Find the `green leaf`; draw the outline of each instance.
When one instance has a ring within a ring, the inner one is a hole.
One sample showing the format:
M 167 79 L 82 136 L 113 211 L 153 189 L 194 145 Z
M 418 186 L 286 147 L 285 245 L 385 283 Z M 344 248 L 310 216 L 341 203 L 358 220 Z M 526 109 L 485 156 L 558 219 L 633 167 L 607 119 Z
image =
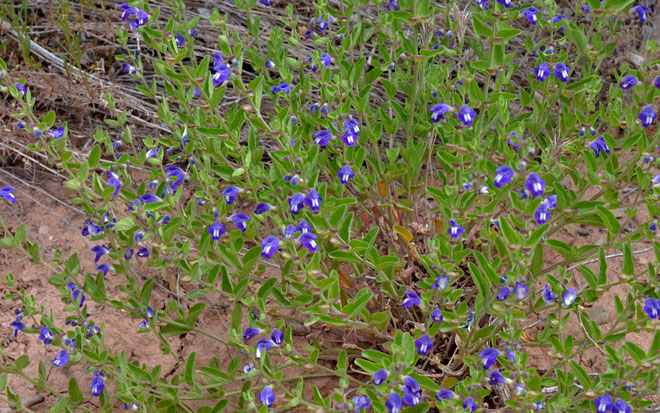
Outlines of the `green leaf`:
M 473 14 L 472 17 L 472 22 L 475 33 L 479 36 L 490 37 L 492 36 L 492 29 L 485 24 L 478 16 L 477 14 Z
M 184 381 L 191 386 L 195 384 L 194 381 L 194 375 L 196 355 L 196 352 L 192 352 L 189 357 L 186 363 L 184 378 Z
M 544 261 L 543 263 L 544 255 L 544 248 L 542 243 L 538 243 L 535 248 L 532 259 L 531 268 L 532 273 L 537 273 L 541 271 L 543 267 Z
M 21 224 L 17 229 L 15 233 L 14 237 L 17 242 L 22 244 L 26 239 L 26 228 L 25 224 Z
M 128 230 L 134 227 L 135 225 L 134 219 L 130 217 L 126 217 L 117 222 L 117 224 L 112 228 L 116 231 L 120 232 Z
M 591 387 L 591 380 L 589 376 L 585 370 L 578 364 L 574 360 L 569 360 L 569 364 L 573 372 L 582 386 L 583 386 L 585 391 L 588 391 Z
M 74 377 L 69 380 L 68 387 L 68 394 L 72 403 L 78 403 L 84 401 L 84 397 L 80 389 L 77 381 Z
M 502 216 L 499 219 L 500 226 L 504 237 L 508 244 L 518 245 L 521 243 L 521 239 L 517 233 L 513 229 L 506 218 Z
M 650 358 L 655 358 L 659 356 L 660 356 L 660 329 L 656 329 L 653 340 L 652 341 L 650 345 L 647 353 L 647 357 Z
M 257 245 L 246 252 L 242 259 L 243 271 L 251 271 L 255 263 L 258 259 L 261 253 L 261 246 Z
M 369 289 L 366 287 L 361 289 L 355 297 L 350 303 L 343 307 L 342 311 L 346 314 L 348 314 L 349 319 L 354 319 L 355 315 L 363 309 L 368 303 L 374 295 Z
M 619 232 L 620 226 L 619 222 L 611 211 L 602 206 L 597 206 L 598 215 L 602 218 L 604 224 L 607 228 L 611 236 L 613 236 Z
M 470 271 L 470 275 L 471 275 L 478 289 L 481 296 L 482 296 L 485 300 L 488 292 L 488 283 L 479 268 L 473 263 L 469 261 L 468 266 Z
M 631 276 L 634 275 L 634 270 L 633 255 L 632 249 L 629 243 L 625 243 L 623 247 L 623 259 L 624 257 L 623 267 L 621 272 L 623 275 L 627 275 Z
M 630 5 L 635 1 L 633 0 L 608 0 L 599 8 L 604 9 L 614 9 L 618 12 L 622 10 Z
M 579 27 L 569 22 L 565 22 L 564 24 L 566 36 L 576 45 L 581 53 L 584 54 L 587 52 L 587 39 L 582 28 Z
M 99 145 L 94 145 L 93 149 L 91 151 L 88 159 L 88 163 L 90 168 L 94 168 L 98 166 L 100 160 L 101 154 L 101 149 Z

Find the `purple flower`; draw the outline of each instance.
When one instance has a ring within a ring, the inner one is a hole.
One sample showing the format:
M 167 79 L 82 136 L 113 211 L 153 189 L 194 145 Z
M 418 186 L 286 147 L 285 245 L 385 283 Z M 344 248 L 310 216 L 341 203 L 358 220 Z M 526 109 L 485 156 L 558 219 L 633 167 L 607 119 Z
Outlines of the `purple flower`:
M 325 146 L 332 138 L 332 133 L 330 129 L 326 129 L 315 133 L 313 136 L 314 136 L 314 141 L 317 145 L 321 146 Z
M 526 284 L 517 283 L 514 289 L 514 294 L 518 300 L 522 300 L 528 295 L 529 291 L 529 286 L 525 285 Z
M 388 377 L 388 373 L 385 369 L 381 369 L 374 373 L 372 380 L 373 384 L 377 386 L 383 383 Z
M 405 297 L 402 303 L 402 307 L 404 308 L 408 308 L 414 306 L 418 306 L 422 303 L 421 299 L 417 293 L 410 291 L 405 291 L 404 296 L 405 294 Z
M 3 186 L 5 187 L 0 188 L 0 197 L 4 198 L 11 203 L 15 203 L 16 202 L 16 198 L 15 197 L 11 192 L 15 190 L 15 187 L 7 186 Z
M 319 247 L 315 240 L 317 236 L 311 233 L 304 233 L 306 234 L 302 234 L 298 239 L 298 243 L 299 241 L 303 246 L 305 248 L 311 252 L 313 252 L 317 251 Z
M 578 294 L 576 290 L 572 288 L 570 288 L 566 290 L 566 291 L 562 296 L 562 301 L 564 306 L 567 307 L 574 303 L 575 300 Z
M 514 174 L 514 170 L 510 167 L 506 165 L 502 165 L 496 169 L 496 173 L 494 179 L 494 184 L 497 189 L 511 182 Z
M 289 83 L 284 82 L 279 85 L 274 85 L 276 86 L 271 87 L 270 91 L 273 93 L 285 92 L 288 95 L 293 88 Z
M 617 398 L 617 399 L 613 406 L 613 413 L 631 413 L 632 410 L 630 406 L 624 402 L 621 398 Z
M 528 20 L 531 25 L 536 25 L 537 23 L 537 19 L 536 14 L 540 12 L 540 10 L 534 7 L 530 7 L 530 8 L 525 9 L 522 13 L 527 20 Z
M 14 336 L 17 337 L 17 335 L 18 331 L 22 331 L 26 328 L 25 324 L 22 322 L 23 316 L 23 315 L 19 313 L 14 321 L 10 323 L 10 326 L 14 328 Z
M 476 115 L 476 111 L 475 111 L 466 105 L 463 105 L 459 111 L 457 115 L 458 120 L 460 121 L 467 127 L 471 126 L 473 122 Z
M 464 228 L 457 224 L 456 220 L 452 218 L 453 219 L 449 219 L 450 227 L 448 230 L 451 239 L 456 239 L 460 238 L 460 235 L 464 232 Z
M 484 370 L 488 370 L 496 361 L 496 360 L 499 355 L 499 351 L 494 348 L 486 348 L 478 355 L 482 362 Z
M 440 291 L 444 290 L 447 286 L 449 282 L 449 276 L 447 275 L 440 275 L 434 282 L 432 286 L 433 289 L 436 289 Z
M 643 127 L 648 128 L 651 124 L 656 118 L 657 116 L 652 106 L 645 106 L 647 107 L 643 108 L 638 117 L 641 121 Z
M 53 129 L 52 129 L 48 131 L 50 135 L 53 139 L 59 139 L 63 137 L 64 135 L 64 127 L 62 126 L 57 127 L 59 128 Z
M 260 332 L 259 328 L 255 327 L 248 327 L 243 333 L 243 340 L 248 341 L 253 338 L 257 336 Z
M 404 394 L 403 401 L 406 405 L 411 406 L 415 406 L 420 403 L 421 395 L 421 389 L 416 390 L 416 391 L 411 388 L 407 386 L 404 386 L 403 391 Z
M 177 33 L 175 36 L 175 40 L 177 47 L 181 48 L 182 47 L 185 45 L 185 39 L 181 34 Z
M 290 206 L 290 210 L 293 215 L 297 215 L 304 207 L 305 196 L 299 192 L 287 200 Z
M 133 66 L 126 62 L 123 62 L 122 65 L 121 70 L 122 72 L 126 72 L 130 75 L 132 75 L 136 73 L 137 72 L 137 68 Z
M 312 189 L 308 194 L 304 201 L 305 204 L 310 210 L 314 212 L 318 212 L 320 208 L 321 202 L 322 204 L 322 199 L 319 193 L 314 189 Z
M 598 413 L 602 413 L 607 412 L 612 410 L 613 406 L 611 397 L 607 393 L 602 396 L 598 398 L 594 399 L 594 405 L 596 406 L 597 410 Z
M 309 225 L 305 219 L 301 219 L 300 224 L 296 228 L 296 232 L 300 232 L 303 234 L 305 234 L 313 231 L 313 227 Z
M 394 392 L 392 392 L 389 397 L 386 403 L 386 407 L 388 408 L 389 412 L 390 413 L 400 413 L 402 409 L 403 403 L 401 398 L 398 393 Z
M 443 389 L 436 394 L 436 400 L 439 401 L 445 400 L 449 400 L 456 397 L 454 392 L 450 390 L 446 389 Z
M 153 159 L 158 158 L 159 148 L 155 148 L 157 149 L 149 149 L 146 153 L 146 158 L 149 159 Z
M 463 409 L 470 409 L 470 412 L 474 412 L 477 408 L 477 406 L 472 397 L 468 397 L 464 402 L 462 405 Z M 499 0 L 497 1 L 501 1 L 503 0 Z
M 635 76 L 631 75 L 626 75 L 622 80 L 619 86 L 623 89 L 629 89 L 638 84 L 638 80 Z
M 387 7 L 387 10 L 390 11 L 399 11 L 400 9 L 398 5 L 398 0 L 389 0 Z
M 240 193 L 241 189 L 237 187 L 233 186 L 229 186 L 222 191 L 222 195 L 223 195 L 227 204 L 230 205 L 236 200 L 238 193 Z
M 438 307 L 431 312 L 431 317 L 432 321 L 438 323 L 442 323 L 443 319 L 443 316 L 441 311 Z
M 174 177 L 177 180 L 173 183 L 171 183 L 171 188 L 174 189 L 182 183 L 185 177 L 185 173 L 182 169 L 175 165 L 171 165 L 164 168 L 164 171 L 167 172 L 166 177 L 170 178 Z
M 270 408 L 273 404 L 276 398 L 276 397 L 273 392 L 271 386 L 267 386 L 262 389 L 262 390 L 259 396 L 259 400 L 260 400 L 262 404 Z
M 247 228 L 246 222 L 252 219 L 251 218 L 251 217 L 243 213 L 235 213 L 237 214 L 233 214 L 230 218 L 235 224 L 237 228 L 241 230 L 243 232 L 245 232 Z
M 270 339 L 262 339 L 257 342 L 256 351 L 256 355 L 255 353 L 256 358 L 260 358 L 262 353 L 266 351 L 275 346 L 276 346 L 276 343 Z
M 490 385 L 495 386 L 506 381 L 502 374 L 497 370 L 493 370 L 492 372 L 491 370 L 489 377 L 489 381 Z
M 552 20 L 553 25 L 563 20 L 568 20 L 565 16 L 561 15 L 557 15 L 553 17 Z M 564 33 L 564 25 L 560 26 L 560 30 L 563 34 Z
M 65 365 L 69 363 L 70 359 L 68 351 L 64 350 L 63 350 L 58 353 L 53 362 L 53 365 L 60 367 Z
M 44 344 L 48 345 L 48 344 L 52 343 L 53 339 L 53 335 L 51 331 L 47 326 L 43 325 L 42 325 L 40 330 L 39 339 L 40 340 L 44 342 Z
M 216 57 L 216 60 L 213 67 L 216 73 L 212 77 L 212 81 L 215 87 L 220 86 L 220 85 L 228 80 L 231 74 L 231 70 L 229 67 Z M 216 52 L 213 56 L 221 55 Z
M 355 177 L 354 173 L 349 165 L 345 165 L 337 172 L 337 176 L 339 177 L 341 185 L 342 184 L 346 184 L 349 180 L 350 179 Z
M 344 126 L 347 132 L 354 136 L 359 136 L 360 131 L 360 127 L 359 123 L 356 119 L 352 118 L 351 118 L 344 121 Z
M 146 193 L 137 199 L 143 203 L 141 204 L 145 204 L 162 201 L 161 200 L 158 196 L 152 194 Z
M 324 68 L 329 66 L 332 62 L 332 60 L 331 56 L 324 52 L 321 55 L 321 56 L 320 60 L 323 65 Z M 317 72 L 318 68 L 311 62 L 313 62 L 312 57 L 310 57 L 305 61 L 312 63 L 311 68 L 313 72 Z
M 550 196 L 545 198 L 543 202 L 546 206 L 548 210 L 556 209 L 557 207 L 557 195 L 552 195 Z
M 497 0 L 497 3 L 501 4 L 507 9 L 512 7 L 513 5 L 511 1 L 512 0 Z
M 547 304 L 554 303 L 556 300 L 556 295 L 552 290 L 548 283 L 546 284 L 543 292 L 542 297 L 545 303 L 549 303 Z
M 101 394 L 104 389 L 104 377 L 102 376 L 103 372 L 98 370 L 94 371 L 94 373 L 95 377 L 91 380 L 90 387 L 92 391 L 92 396 L 97 397 Z
M 363 395 L 359 395 L 357 396 L 352 398 L 351 401 L 356 405 L 354 406 L 358 409 L 365 409 L 371 407 L 371 403 L 369 398 L 367 396 Z
M 271 5 L 270 0 L 258 0 L 258 2 L 266 6 L 270 6 Z
M 269 209 L 270 211 L 271 206 L 267 203 L 263 202 L 259 203 L 254 207 L 254 213 L 258 215 L 267 212 Z
M 415 346 L 417 347 L 418 353 L 418 354 L 422 356 L 426 356 L 434 347 L 433 343 L 430 337 L 426 334 L 415 341 Z
M 262 243 L 262 249 L 261 256 L 266 259 L 270 259 L 278 251 L 279 245 L 279 241 L 277 237 L 271 235 L 271 236 L 266 237 Z
M 520 140 L 520 136 L 516 133 L 518 132 L 512 131 L 514 132 L 509 133 L 507 138 L 507 142 L 510 147 L 514 150 L 521 148 Z M 515 137 L 514 141 L 512 143 L 512 141 L 511 137 Z
M 145 247 L 141 247 L 138 249 L 138 253 L 137 251 L 136 256 L 142 258 L 149 257 L 149 250 Z
M 277 345 L 281 345 L 283 341 L 284 338 L 284 334 L 279 329 L 275 328 L 274 328 L 271 334 L 271 338 L 274 342 Z
M 28 90 L 27 87 L 23 86 L 20 82 L 16 82 L 15 85 L 14 85 L 18 92 L 19 91 L 22 95 L 23 97 L 25 96 Z
M 631 10 L 637 13 L 639 18 L 640 23 L 644 23 L 646 19 L 646 14 L 652 12 L 652 10 L 647 7 L 643 5 L 634 6 Z
M 115 269 L 111 266 L 107 264 L 102 264 L 98 266 L 97 266 L 96 270 L 99 271 L 103 272 L 104 277 L 107 273 L 108 272 L 113 270 Z
M 552 73 L 552 72 L 549 66 L 546 62 L 542 62 L 538 67 L 534 69 L 534 72 L 537 78 L 537 80 L 541 81 L 545 81 Z
M 525 187 L 530 194 L 532 198 L 535 198 L 542 195 L 544 192 L 545 185 L 545 181 L 539 177 L 537 173 L 529 173 L 525 186 Z
M 654 80 L 654 86 L 656 86 L 656 88 L 660 89 L 660 76 L 657 76 Z
M 597 138 L 590 144 L 590 146 L 594 152 L 596 157 L 600 157 L 599 156 L 602 150 L 603 151 L 607 154 L 611 153 L 603 137 L 601 136 Z
M 555 71 L 554 75 L 555 77 L 563 82 L 567 82 L 570 74 L 570 68 L 568 68 L 562 61 L 555 66 Z
M 439 103 L 431 107 L 430 111 L 432 115 L 431 116 L 433 122 L 436 123 L 440 121 L 441 119 L 445 119 L 444 115 L 448 112 L 452 111 L 452 107 L 448 105 L 443 103 Z
M 107 254 L 111 251 L 102 245 L 99 246 L 96 246 L 91 248 L 91 252 L 95 253 L 95 261 L 93 262 L 97 263 L 102 256 Z
M 108 186 L 116 187 L 115 188 L 113 195 L 114 198 L 118 193 L 121 187 L 121 183 L 118 179 L 118 175 L 116 173 L 108 171 L 107 173 L 108 181 Z
M 511 293 L 510 287 L 504 286 L 498 291 L 496 299 L 501 302 L 502 302 L 507 300 Z
M 271 69 L 275 67 L 276 66 L 275 63 L 268 59 L 265 62 L 265 66 L 267 69 Z
M 226 231 L 224 227 L 219 221 L 215 221 L 214 223 L 207 228 L 207 232 L 210 234 L 212 239 L 217 241 Z
M 551 217 L 551 215 L 545 203 L 541 203 L 537 208 L 534 214 L 537 224 L 541 225 L 546 223 Z
M 656 318 L 660 320 L 660 299 L 648 298 L 645 301 L 645 305 L 643 309 L 648 315 L 650 319 L 656 319 Z

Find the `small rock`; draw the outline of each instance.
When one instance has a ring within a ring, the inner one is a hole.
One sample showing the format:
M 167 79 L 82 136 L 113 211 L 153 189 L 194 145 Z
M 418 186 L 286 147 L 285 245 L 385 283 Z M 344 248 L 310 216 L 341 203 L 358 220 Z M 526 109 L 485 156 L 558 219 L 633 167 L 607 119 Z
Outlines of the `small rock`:
M 40 225 L 42 226 L 39 226 L 38 231 L 39 235 L 44 235 L 48 233 L 49 229 L 49 227 L 44 225 Z
M 578 235 L 583 237 L 586 236 L 590 235 L 592 232 L 588 227 L 579 227 L 576 232 Z
M 599 306 L 595 306 L 590 308 L 586 308 L 585 311 L 590 318 L 598 325 L 606 324 L 609 320 L 609 311 L 604 307 Z

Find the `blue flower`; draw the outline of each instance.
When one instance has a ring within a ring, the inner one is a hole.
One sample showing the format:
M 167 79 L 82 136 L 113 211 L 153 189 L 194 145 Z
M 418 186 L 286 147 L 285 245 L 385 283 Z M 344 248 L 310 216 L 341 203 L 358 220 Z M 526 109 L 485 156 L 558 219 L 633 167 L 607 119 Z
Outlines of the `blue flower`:
M 90 249 L 91 252 L 95 253 L 95 258 L 94 262 L 97 263 L 102 256 L 107 254 L 111 251 L 104 246 L 105 245 L 99 245 L 101 246 L 96 246 Z
M 301 219 L 300 223 L 296 229 L 296 232 L 300 232 L 303 234 L 305 234 L 313 231 L 313 227 L 309 225 L 305 219 Z
M 619 86 L 623 89 L 629 89 L 638 84 L 638 80 L 635 76 L 631 75 L 626 75 L 622 80 Z
M 16 82 L 14 85 L 17 91 L 18 91 L 22 94 L 23 98 L 26 94 L 28 90 L 27 87 L 23 86 L 20 82 Z
M 92 390 L 92 394 L 94 397 L 98 397 L 103 391 L 105 386 L 104 385 L 104 377 L 102 376 L 103 372 L 99 370 L 95 370 L 94 372 L 94 376 L 95 376 L 92 380 L 90 384 L 90 389 Z
M 457 115 L 458 120 L 460 121 L 467 127 L 471 126 L 473 122 L 476 115 L 476 111 L 475 111 L 468 106 L 467 105 L 463 105 L 459 111 Z
M 498 291 L 496 299 L 501 302 L 502 302 L 507 300 L 511 293 L 510 287 L 504 286 Z
M 389 412 L 390 413 L 400 413 L 402 409 L 403 403 L 401 397 L 396 392 L 392 392 L 389 397 L 386 403 L 386 407 L 388 408 Z
M 460 238 L 460 235 L 464 232 L 464 228 L 457 224 L 456 220 L 452 218 L 453 219 L 449 219 L 450 227 L 448 230 L 451 239 L 456 239 Z
M 223 235 L 226 231 L 226 230 L 222 224 L 218 221 L 215 221 L 214 223 L 207 228 L 207 232 L 210 234 L 212 239 L 215 240 L 219 240 L 222 234 Z
M 441 119 L 445 119 L 444 115 L 448 112 L 452 111 L 452 107 L 448 105 L 443 103 L 440 103 L 435 105 L 430 108 L 431 116 L 432 121 L 435 123 L 439 122 Z
M 320 109 L 320 113 L 323 114 L 328 114 L 329 112 L 329 107 L 327 103 L 323 103 L 323 104 Z
M 298 243 L 299 241 L 303 246 L 303 247 L 312 252 L 313 252 L 317 251 L 319 247 L 315 240 L 317 236 L 311 233 L 304 233 L 306 234 L 302 234 L 298 239 Z
M 494 182 L 494 187 L 499 188 L 511 182 L 514 174 L 514 170 L 510 167 L 506 165 L 502 165 L 496 169 L 495 173 Z
M 349 180 L 350 179 L 355 177 L 354 173 L 349 165 L 345 165 L 337 172 L 337 176 L 339 177 L 341 185 L 342 184 L 346 184 Z
M 0 197 L 4 198 L 11 203 L 15 203 L 16 202 L 16 198 L 15 197 L 11 192 L 15 190 L 15 187 L 7 186 L 3 186 L 5 187 L 0 188 Z
M 258 215 L 262 214 L 268 211 L 271 207 L 268 203 L 262 202 L 260 203 L 258 203 L 254 208 L 254 213 Z
M 293 215 L 297 215 L 304 207 L 305 198 L 303 194 L 299 193 L 298 193 L 288 199 L 289 207 L 290 205 L 290 210 Z
M 103 272 L 104 277 L 107 273 L 108 272 L 113 270 L 115 269 L 111 266 L 107 264 L 102 264 L 98 266 L 97 266 L 96 270 L 99 271 Z
M 126 72 L 130 75 L 132 75 L 136 73 L 137 72 L 137 68 L 134 66 L 126 62 L 123 62 L 122 65 L 121 70 L 122 72 Z
M 265 62 L 265 66 L 267 69 L 271 69 L 276 67 L 275 63 L 268 59 Z
M 175 165 L 171 165 L 164 168 L 164 171 L 167 172 L 166 177 L 169 178 L 175 177 L 176 181 L 170 185 L 173 190 L 182 183 L 185 177 L 185 173 L 182 169 Z
M 557 207 L 557 195 L 553 195 L 546 197 L 543 202 L 546 206 L 548 210 L 556 209 Z
M 322 199 L 319 193 L 314 189 L 312 189 L 308 194 L 304 201 L 304 203 L 310 210 L 314 212 L 318 212 L 320 208 L 321 202 L 322 204 Z
M 14 328 L 14 336 L 17 337 L 17 335 L 18 331 L 22 331 L 26 328 L 25 324 L 22 322 L 23 316 L 23 315 L 19 313 L 14 321 L 10 323 L 10 326 Z
M 421 391 L 414 391 L 410 388 L 406 386 L 404 386 L 403 391 L 404 394 L 403 401 L 406 405 L 415 407 L 420 402 L 421 398 Z
M 596 157 L 600 157 L 599 156 L 602 150 L 603 151 L 607 154 L 611 153 L 603 137 L 601 136 L 597 138 L 590 144 L 590 146 L 594 152 Z
M 450 390 L 446 389 L 443 389 L 436 394 L 436 399 L 437 401 L 448 400 L 452 399 L 456 397 L 454 392 Z
M 262 390 L 259 396 L 259 400 L 260 400 L 262 404 L 270 408 L 273 404 L 276 398 L 276 397 L 273 392 L 271 386 L 267 386 L 262 389 Z
M 271 87 L 270 91 L 273 93 L 285 92 L 287 94 L 291 93 L 290 92 L 293 88 L 293 86 L 288 83 L 284 82 L 280 84 L 272 87 Z
M 243 232 L 245 232 L 247 228 L 246 222 L 252 219 L 251 218 L 251 217 L 243 213 L 235 213 L 229 218 L 237 225 L 235 226 Z
M 651 13 L 652 11 L 651 9 L 643 5 L 634 6 L 631 10 L 637 13 L 639 18 L 640 23 L 644 23 L 646 19 L 646 15 L 647 13 Z
M 260 332 L 259 328 L 255 327 L 248 327 L 243 333 L 242 338 L 243 336 L 243 340 L 248 341 L 253 338 L 257 336 Z
M 617 398 L 617 399 L 613 406 L 613 413 L 631 413 L 632 410 L 630 406 L 624 402 L 621 398 Z
M 448 275 L 441 275 L 437 277 L 432 286 L 433 289 L 436 289 L 440 291 L 444 290 L 447 286 L 450 280 Z
M 645 301 L 645 305 L 643 309 L 648 315 L 650 319 L 656 319 L 656 318 L 660 320 L 660 299 L 648 298 Z
M 422 356 L 426 356 L 434 347 L 433 343 L 430 337 L 426 334 L 415 341 L 415 346 L 417 347 L 418 353 L 418 354 Z
M 597 409 L 597 413 L 604 413 L 612 410 L 613 406 L 611 397 L 607 393 L 602 396 L 598 398 L 594 399 L 594 404 Z
M 59 139 L 63 137 L 64 135 L 64 127 L 62 126 L 57 127 L 59 128 L 53 129 L 52 129 L 48 131 L 50 135 L 53 139 Z
M 114 198 L 118 193 L 121 187 L 121 183 L 118 179 L 118 175 L 116 173 L 108 171 L 107 173 L 108 181 L 108 186 L 116 187 L 115 188 L 113 195 Z
M 371 407 L 371 403 L 369 398 L 367 396 L 363 395 L 359 395 L 357 396 L 352 398 L 351 400 L 355 405 L 357 409 L 365 409 Z
M 35 126 L 33 129 L 33 130 L 35 137 L 40 138 L 43 134 L 43 133 L 39 128 Z
M 541 225 L 546 223 L 551 217 L 551 215 L 545 203 L 541 203 L 537 208 L 534 214 L 537 224 Z
M 535 198 L 542 195 L 544 192 L 545 185 L 545 181 L 539 177 L 537 173 L 529 173 L 525 186 L 525 187 L 530 194 L 532 198 Z
M 400 9 L 398 5 L 398 0 L 389 0 L 387 7 L 386 7 L 388 11 L 399 11 Z
M 520 140 L 520 136 L 518 135 L 516 131 L 513 131 L 507 135 L 507 142 L 510 147 L 514 150 L 521 148 Z M 512 143 L 512 141 L 511 137 L 515 137 L 514 141 Z
M 402 303 L 402 307 L 404 308 L 408 308 L 414 306 L 420 306 L 422 302 L 420 297 L 417 293 L 410 291 L 405 291 L 404 293 L 405 297 Z
M 65 365 L 69 363 L 70 359 L 68 351 L 64 350 L 63 350 L 58 353 L 53 362 L 53 365 L 60 367 Z
M 474 412 L 477 408 L 477 406 L 472 397 L 468 397 L 464 402 L 462 405 L 463 409 L 470 409 L 470 412 Z M 497 0 L 500 1 L 502 0 Z
M 383 383 L 388 377 L 388 373 L 385 369 L 381 369 L 374 373 L 372 380 L 373 384 L 377 386 Z
M 314 136 L 314 141 L 317 145 L 321 146 L 325 146 L 332 138 L 332 133 L 330 129 L 326 129 L 315 133 L 313 136 Z
M 438 307 L 431 312 L 431 317 L 432 321 L 438 323 L 442 323 L 443 319 L 443 316 L 441 311 Z
M 552 290 L 548 283 L 546 284 L 543 292 L 542 297 L 545 303 L 549 303 L 547 304 L 554 303 L 556 300 L 556 295 Z
M 258 0 L 258 2 L 266 6 L 270 6 L 271 5 L 270 0 Z
M 227 204 L 227 205 L 231 205 L 236 199 L 239 192 L 240 194 L 241 190 L 241 189 L 237 187 L 233 186 L 229 186 L 222 191 L 222 195 L 223 195 Z
M 278 251 L 279 245 L 279 241 L 277 237 L 271 235 L 271 236 L 266 237 L 262 243 L 262 249 L 261 256 L 266 259 L 270 259 Z
M 493 370 L 492 372 L 491 370 L 489 377 L 489 381 L 490 385 L 495 386 L 501 383 L 505 383 L 505 379 L 501 373 L 497 370 Z
M 562 61 L 555 66 L 555 70 L 554 75 L 555 77 L 563 82 L 567 82 L 570 74 L 570 67 L 566 66 Z
M 484 370 L 488 370 L 494 363 L 495 365 L 496 360 L 499 355 L 499 351 L 494 348 L 486 348 L 478 355 L 482 362 Z
M 43 325 L 42 325 L 40 329 L 39 340 L 43 341 L 46 345 L 50 344 L 53 340 L 53 336 L 52 332 L 47 326 Z
M 138 249 L 138 253 L 137 251 L 136 256 L 142 258 L 149 257 L 149 250 L 145 247 L 141 247 Z
M 549 66 L 546 62 L 542 62 L 538 67 L 534 69 L 534 72 L 537 78 L 537 80 L 541 81 L 545 81 L 552 73 L 552 72 Z
M 263 352 L 268 350 L 273 347 L 277 345 L 276 344 L 273 340 L 269 339 L 262 339 L 257 342 L 256 349 L 256 355 L 255 353 L 256 358 L 260 358 Z
M 553 17 L 552 20 L 553 25 L 563 20 L 569 20 L 565 17 L 567 16 L 559 15 L 557 15 Z M 560 30 L 563 34 L 564 33 L 564 25 L 560 26 Z
M 647 107 L 643 108 L 638 117 L 641 121 L 643 127 L 648 128 L 651 124 L 656 118 L 657 116 L 652 106 L 645 106 Z
M 525 9 L 522 13 L 524 17 L 528 20 L 531 25 L 536 25 L 537 23 L 537 19 L 536 14 L 540 12 L 540 10 L 534 7 L 530 7 L 530 8 Z
M 181 34 L 177 33 L 175 36 L 175 40 L 177 47 L 181 48 L 182 47 L 185 45 L 185 39 Z
M 568 288 L 564 294 L 562 296 L 562 301 L 564 306 L 567 307 L 574 303 L 575 299 L 576 299 L 578 294 L 576 290 L 572 288 Z
M 332 62 L 332 60 L 331 56 L 324 52 L 323 52 L 321 56 L 320 60 L 323 65 L 324 68 L 329 66 Z M 311 62 L 313 62 L 312 57 L 310 57 L 305 61 L 312 63 L 311 68 L 313 72 L 317 72 L 318 68 Z
M 518 300 L 523 300 L 528 294 L 529 290 L 529 286 L 525 285 L 526 284 L 517 283 L 514 289 L 514 294 Z

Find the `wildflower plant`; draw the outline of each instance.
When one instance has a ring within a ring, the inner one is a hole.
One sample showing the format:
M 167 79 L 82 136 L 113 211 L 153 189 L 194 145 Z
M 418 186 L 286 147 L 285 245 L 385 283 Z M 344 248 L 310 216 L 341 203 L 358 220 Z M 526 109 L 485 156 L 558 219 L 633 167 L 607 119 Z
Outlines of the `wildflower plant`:
M 35 143 L 29 148 L 47 157 L 68 179 L 65 186 L 88 215 L 80 233 L 95 244 L 90 250 L 46 262 L 22 225 L 12 232 L 3 224 L 2 248 L 19 250 L 50 272 L 49 283 L 61 293 L 68 323 L 56 324 L 51 313 L 19 289 L 15 275 L 4 276 L 17 312 L 6 330 L 14 336 L 29 334 L 58 349 L 52 368 L 77 368 L 87 373 L 89 393 L 107 408 L 119 401 L 139 411 L 217 411 L 400 411 L 409 407 L 447 411 L 509 408 L 519 411 L 642 411 L 657 393 L 660 362 L 660 245 L 649 223 L 638 223 L 642 210 L 658 220 L 660 191 L 652 180 L 658 173 L 657 62 L 632 73 L 626 62 L 609 74 L 619 31 L 629 12 L 638 14 L 634 24 L 643 24 L 651 10 L 627 0 L 589 0 L 560 16 L 556 2 L 469 1 L 463 13 L 449 3 L 418 0 L 316 2 L 314 18 L 306 20 L 289 4 L 277 25 L 265 28 L 255 11 L 272 6 L 269 1 L 233 0 L 222 4 L 245 17 L 245 31 L 238 33 L 217 8 L 208 19 L 218 36 L 211 52 L 195 43 L 198 18 L 186 19 L 184 1 L 163 10 L 141 1 L 122 4 L 116 12 L 118 42 L 126 51 L 117 57 L 117 66 L 156 107 L 162 134 L 140 137 L 113 94 L 103 95 L 112 116 L 96 134 L 88 156 L 73 150 L 66 124 L 58 124 L 54 111 L 39 119 L 33 110 L 38 97 L 0 61 L 2 88 L 16 103 L 14 116 Z M 238 350 L 235 358 L 202 365 L 193 351 L 170 376 L 127 358 L 122 348 L 108 348 L 104 329 L 88 312 L 94 302 L 135 319 L 135 334 L 147 334 L 171 355 L 170 337 L 195 332 Z M 140 279 L 132 269 L 138 266 L 178 275 L 195 287 L 178 292 L 191 304 L 183 307 L 175 297 L 156 309 L 152 295 L 157 278 Z M 617 320 L 603 329 L 585 311 L 622 283 L 631 287 L 626 297 L 614 296 Z M 59 397 L 53 411 L 73 410 L 85 399 L 75 378 L 63 394 L 43 378 L 38 387 Z M 228 332 L 200 324 L 210 296 L 227 304 L 231 312 Z M 602 242 L 568 245 L 558 235 L 581 225 L 603 232 Z M 603 371 L 591 371 L 575 357 L 596 348 L 609 366 Z M 30 360 L 4 358 L 0 388 L 5 389 L 7 373 L 20 375 Z M 0 194 L 9 209 L 22 201 L 22 191 L 3 185 Z M 553 363 L 545 370 L 529 359 L 532 348 L 541 348 Z M 645 242 L 656 255 L 645 267 L 634 259 Z M 625 340 L 628 333 L 650 334 L 648 349 Z M 122 280 L 118 295 L 111 295 L 106 288 L 109 277 Z M 331 391 L 314 386 L 318 376 L 334 379 Z M 644 46 L 652 61 L 660 55 L 653 40 Z M 308 342 L 294 334 L 300 327 L 314 332 Z M 94 259 L 94 271 L 81 266 L 79 255 Z M 612 259 L 622 260 L 621 271 L 611 271 Z M 10 389 L 7 403 L 21 405 Z M 145 72 L 155 73 L 154 83 L 145 81 Z M 325 333 L 337 339 L 318 340 Z

